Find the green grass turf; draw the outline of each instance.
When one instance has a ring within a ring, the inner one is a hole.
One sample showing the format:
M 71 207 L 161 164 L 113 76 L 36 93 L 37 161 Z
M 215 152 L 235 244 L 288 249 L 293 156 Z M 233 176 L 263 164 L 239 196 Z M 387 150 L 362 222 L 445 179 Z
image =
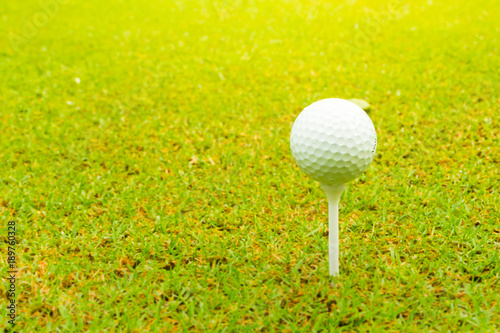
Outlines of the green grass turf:
M 67 1 L 44 12 L 38 1 L 0 1 L 0 212 L 2 224 L 2 276 L 6 276 L 7 221 L 15 220 L 18 228 L 18 332 L 126 332 L 333 332 L 418 332 L 500 332 L 500 228 L 499 215 L 500 105 L 499 4 L 492 1 L 351 1 L 326 4 L 320 1 L 95 1 Z M 327 97 L 362 98 L 371 104 L 370 114 L 378 134 L 378 150 L 372 166 L 343 193 L 340 206 L 341 276 L 333 281 L 328 278 L 327 241 L 327 201 L 319 185 L 300 172 L 289 151 L 289 132 L 295 116 L 308 104 Z M 2 284 L 0 328 L 6 328 L 6 283 Z

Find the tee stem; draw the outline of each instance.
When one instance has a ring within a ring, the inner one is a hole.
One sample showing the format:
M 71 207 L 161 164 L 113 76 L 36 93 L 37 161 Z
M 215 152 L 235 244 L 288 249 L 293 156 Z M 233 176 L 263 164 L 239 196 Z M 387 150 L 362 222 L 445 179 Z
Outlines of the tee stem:
M 329 254 L 329 270 L 330 276 L 339 276 L 339 237 L 338 214 L 338 206 L 341 195 L 345 189 L 347 185 L 343 184 L 336 186 L 329 186 L 321 183 L 321 185 L 327 197 L 329 208 Z

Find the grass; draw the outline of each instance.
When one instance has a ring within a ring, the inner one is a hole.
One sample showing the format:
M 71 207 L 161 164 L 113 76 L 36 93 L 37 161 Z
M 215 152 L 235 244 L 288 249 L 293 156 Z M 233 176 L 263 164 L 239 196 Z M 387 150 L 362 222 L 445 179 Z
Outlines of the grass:
M 6 231 L 1 235 L 3 256 L 7 250 L 7 221 L 16 221 L 18 242 L 17 321 L 13 329 L 1 315 L 0 328 L 18 332 L 147 332 L 355 332 L 500 332 L 500 201 L 498 191 L 500 151 L 498 20 L 500 5 L 489 1 L 351 1 L 334 3 L 307 1 L 65 1 L 48 7 L 33 0 L 0 2 L 0 194 L 0 216 Z M 319 185 L 298 171 L 289 150 L 289 131 L 296 116 L 308 104 L 326 97 L 366 99 L 378 134 L 378 150 L 374 162 L 363 176 L 349 184 L 340 201 L 341 276 L 331 282 L 328 276 L 327 247 L 327 201 Z M 5 306 L 7 300 L 5 283 L 0 295 Z M 1 274 L 6 277 L 8 268 L 2 265 Z

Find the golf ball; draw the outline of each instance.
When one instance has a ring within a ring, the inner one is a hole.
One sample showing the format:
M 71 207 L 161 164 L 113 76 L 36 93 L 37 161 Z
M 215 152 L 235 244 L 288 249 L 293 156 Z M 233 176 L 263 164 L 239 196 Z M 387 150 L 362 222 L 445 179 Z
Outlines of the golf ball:
M 376 131 L 371 120 L 364 110 L 355 104 L 346 100 L 334 98 L 330 98 L 318 101 L 305 108 L 296 119 L 291 130 L 290 144 L 293 157 L 300 169 L 316 181 L 329 186 L 335 186 L 349 182 L 366 170 L 373 159 L 376 151 L 377 141 Z

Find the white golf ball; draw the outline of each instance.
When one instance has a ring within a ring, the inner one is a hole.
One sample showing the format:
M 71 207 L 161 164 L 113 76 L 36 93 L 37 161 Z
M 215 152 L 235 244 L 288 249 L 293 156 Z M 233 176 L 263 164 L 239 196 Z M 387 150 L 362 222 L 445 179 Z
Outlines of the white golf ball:
M 320 183 L 330 186 L 335 186 L 349 182 L 366 170 L 373 159 L 376 151 L 377 141 L 376 131 L 371 120 L 364 110 L 355 104 L 346 100 L 334 98 L 330 98 L 318 101 L 305 108 L 299 115 L 294 123 L 291 131 L 290 142 L 292 154 L 299 168 L 309 176 Z

